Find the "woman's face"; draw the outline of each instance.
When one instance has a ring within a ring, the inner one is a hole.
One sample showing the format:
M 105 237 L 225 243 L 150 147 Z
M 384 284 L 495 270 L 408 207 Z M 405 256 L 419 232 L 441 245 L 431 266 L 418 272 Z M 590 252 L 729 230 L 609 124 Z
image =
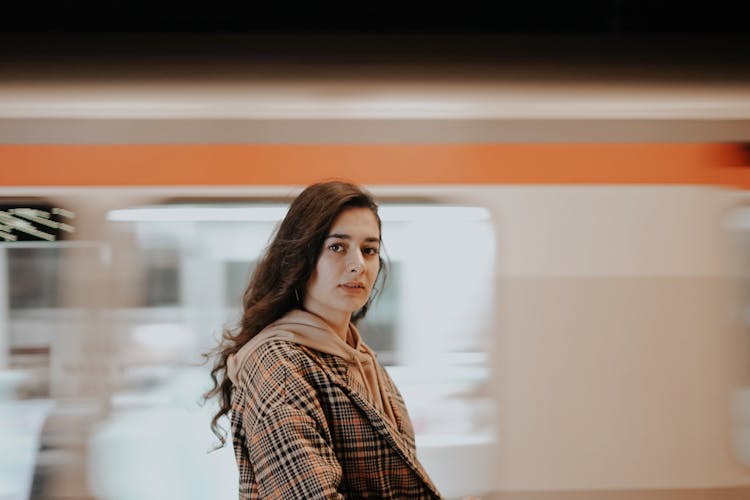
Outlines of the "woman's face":
M 333 323 L 348 322 L 351 314 L 362 307 L 367 301 L 378 274 L 380 264 L 379 257 L 380 233 L 376 216 L 369 208 L 350 208 L 340 213 L 334 221 L 325 240 L 315 268 L 307 285 L 304 301 L 304 308 Z

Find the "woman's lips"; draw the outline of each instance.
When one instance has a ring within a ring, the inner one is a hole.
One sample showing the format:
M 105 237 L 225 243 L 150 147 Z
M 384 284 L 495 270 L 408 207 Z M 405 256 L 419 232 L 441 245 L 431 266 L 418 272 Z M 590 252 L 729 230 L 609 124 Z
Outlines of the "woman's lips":
M 349 282 L 347 283 L 342 284 L 339 286 L 348 291 L 352 292 L 356 292 L 365 291 L 365 285 L 359 282 Z

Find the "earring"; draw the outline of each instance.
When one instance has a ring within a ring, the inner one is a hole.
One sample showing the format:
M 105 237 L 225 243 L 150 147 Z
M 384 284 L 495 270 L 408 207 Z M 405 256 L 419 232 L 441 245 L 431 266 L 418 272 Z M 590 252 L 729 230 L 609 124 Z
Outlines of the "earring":
M 301 304 L 301 302 L 298 290 L 296 289 L 294 289 L 294 294 L 296 299 L 299 304 Z

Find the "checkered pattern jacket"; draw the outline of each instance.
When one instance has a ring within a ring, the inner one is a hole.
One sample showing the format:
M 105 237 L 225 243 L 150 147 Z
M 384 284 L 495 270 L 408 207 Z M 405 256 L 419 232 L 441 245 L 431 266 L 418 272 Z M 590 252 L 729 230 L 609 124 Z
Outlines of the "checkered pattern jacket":
M 402 397 L 383 368 L 378 366 L 390 394 L 395 423 L 383 415 L 372 402 L 368 392 L 350 375 L 346 364 L 341 358 L 282 340 L 271 340 L 260 345 L 241 368 L 233 396 L 231 421 L 235 454 L 239 470 L 239 499 L 352 499 L 357 498 L 400 499 L 441 499 L 440 495 L 417 459 L 413 431 Z

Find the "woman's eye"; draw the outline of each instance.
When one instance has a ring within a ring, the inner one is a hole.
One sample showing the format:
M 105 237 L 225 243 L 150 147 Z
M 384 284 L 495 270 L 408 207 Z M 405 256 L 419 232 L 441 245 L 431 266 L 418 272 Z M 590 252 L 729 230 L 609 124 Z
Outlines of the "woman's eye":
M 341 252 L 343 249 L 343 245 L 342 245 L 338 243 L 336 243 L 329 245 L 329 249 L 334 252 Z
M 378 249 L 373 247 L 368 247 L 364 249 L 364 253 L 367 255 L 377 255 L 378 253 Z

